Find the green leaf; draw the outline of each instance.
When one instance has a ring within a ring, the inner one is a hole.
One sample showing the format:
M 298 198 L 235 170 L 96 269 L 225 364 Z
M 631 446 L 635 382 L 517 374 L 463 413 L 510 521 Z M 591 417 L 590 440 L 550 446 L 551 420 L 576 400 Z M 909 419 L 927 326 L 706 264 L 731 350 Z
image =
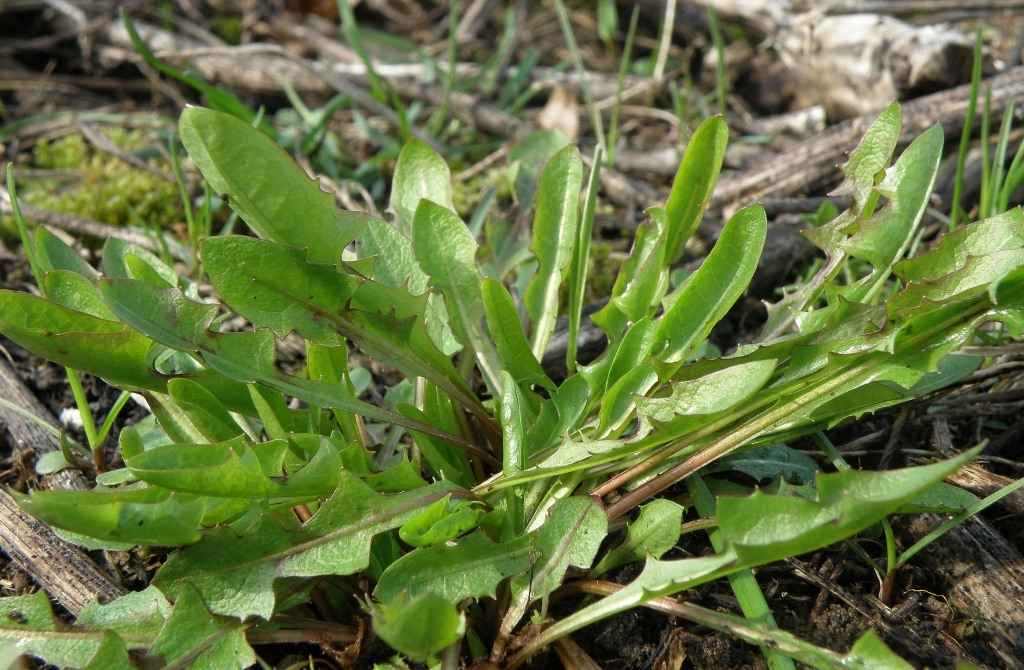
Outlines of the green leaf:
M 256 664 L 256 655 L 245 639 L 245 625 L 237 619 L 212 615 L 205 606 L 199 593 L 186 583 L 180 590 L 174 608 L 165 625 L 153 642 L 143 662 L 155 664 L 160 663 L 172 666 L 178 664 L 190 667 L 223 668 L 227 670 L 234 668 L 242 670 Z
M 865 668 L 865 670 L 911 670 L 916 666 L 903 660 L 888 648 L 873 630 L 868 629 L 855 643 L 846 656 L 844 667 L 850 667 Z
M 722 536 L 745 564 L 754 565 L 804 553 L 839 541 L 864 529 L 898 509 L 931 488 L 948 474 L 974 458 L 981 451 L 976 448 L 956 458 L 926 466 L 879 472 L 851 470 L 827 474 L 819 474 L 817 478 L 818 501 L 789 496 L 770 496 L 758 491 L 745 498 L 725 497 L 718 500 L 717 515 Z
M 371 218 L 367 220 L 359 239 L 359 251 L 362 257 L 375 261 L 371 275 L 374 281 L 394 289 L 404 288 L 411 295 L 418 296 L 428 291 L 429 279 L 416 261 L 411 240 L 386 221 Z M 444 355 L 450 356 L 463 348 L 451 332 L 448 314 L 441 296 L 429 292 L 424 315 L 424 326 L 431 340 Z
M 529 537 L 523 536 L 501 544 L 494 543 L 481 532 L 475 532 L 453 543 L 421 548 L 407 554 L 390 565 L 381 576 L 374 591 L 375 598 L 387 603 L 403 594 L 413 599 L 425 593 L 435 593 L 449 603 L 457 604 L 468 598 L 495 597 L 498 585 L 509 576 L 527 571 L 530 567 L 533 550 Z
M 41 271 L 45 274 L 55 270 L 66 270 L 79 275 L 93 282 L 99 277 L 98 273 L 71 247 L 60 238 L 43 226 L 39 226 L 35 232 L 34 246 L 38 263 Z
M 942 482 L 918 496 L 912 501 L 900 509 L 897 513 L 906 514 L 954 514 L 959 513 L 979 502 L 979 498 L 965 489 L 947 483 Z
M 301 399 L 317 407 L 327 407 L 359 414 L 368 418 L 393 423 L 448 439 L 459 444 L 466 444 L 465 440 L 355 398 L 345 384 L 331 384 L 288 375 L 275 367 L 275 341 L 271 331 L 220 333 L 209 331 L 217 308 L 188 300 L 178 289 L 161 289 L 142 282 L 127 280 L 101 280 L 101 291 L 109 306 L 123 319 L 133 327 L 176 349 L 199 352 L 211 368 L 237 381 L 248 383 L 258 381 L 276 390 Z M 389 339 L 402 335 L 402 327 L 408 338 L 410 322 L 392 322 L 390 331 L 371 319 L 359 319 L 367 314 L 359 312 L 353 318 L 361 320 L 355 325 L 365 332 L 380 332 L 382 341 L 377 344 L 382 348 L 387 347 Z M 448 383 L 445 387 L 465 398 L 466 393 Z M 380 329 L 372 331 L 365 326 L 373 322 Z
M 858 223 L 856 231 L 839 245 L 849 255 L 867 260 L 875 267 L 873 273 L 864 283 L 852 286 L 842 294 L 851 301 L 868 301 L 879 295 L 890 275 L 892 265 L 901 258 L 909 247 L 929 201 L 941 158 L 944 135 L 940 126 L 935 125 L 915 139 L 892 168 L 886 171 L 886 177 L 875 187 L 878 193 L 889 200 L 888 204 L 876 214 Z
M 599 619 L 633 608 L 655 598 L 674 594 L 735 572 L 817 549 L 854 534 L 887 516 L 970 461 L 980 450 L 974 449 L 953 459 L 926 466 L 883 472 L 850 471 L 818 476 L 819 501 L 787 496 L 767 496 L 760 493 L 744 498 L 725 497 L 718 500 L 718 518 L 721 532 L 727 544 L 723 552 L 710 556 L 670 561 L 650 559 L 639 577 L 625 588 L 577 611 L 548 628 L 528 644 L 528 649 L 539 649 L 557 639 Z
M 636 403 L 654 387 L 658 380 L 658 375 L 652 362 L 647 361 L 630 370 L 614 382 L 600 401 L 601 405 L 599 414 L 600 422 L 598 430 L 598 437 L 605 438 L 617 436 L 633 418 Z
M 653 208 L 649 211 L 650 219 L 638 227 L 629 257 L 618 272 L 608 304 L 592 316 L 592 320 L 604 330 L 614 342 L 630 322 L 635 322 L 646 316 L 652 316 L 652 309 L 661 299 L 668 287 L 668 272 L 664 262 L 666 224 L 663 210 Z
M 49 664 L 61 667 L 85 667 L 105 646 L 104 655 L 111 654 L 118 659 L 118 664 L 110 667 L 121 668 L 130 668 L 124 643 L 113 632 L 70 627 L 58 621 L 54 615 L 49 600 L 44 592 L 39 591 L 30 596 L 21 596 L 0 599 L 0 649 L 0 659 L 10 662 L 22 654 L 30 654 L 42 659 Z M 113 652 L 108 649 L 111 645 L 117 649 Z
M 410 294 L 419 295 L 426 291 L 429 283 L 427 275 L 422 271 L 416 260 L 411 241 L 411 223 L 412 219 L 410 214 L 410 227 L 404 234 L 393 225 L 383 220 L 374 218 L 368 219 L 359 236 L 359 251 L 361 259 L 374 259 L 372 279 L 392 288 L 398 288 L 406 284 Z
M 642 561 L 651 556 L 658 558 L 675 546 L 679 539 L 684 508 L 678 504 L 666 499 L 656 499 L 641 507 L 639 515 L 636 520 L 628 524 L 624 540 L 616 547 L 606 553 L 592 571 L 590 576 L 598 576 L 627 563 Z
M 226 114 L 196 107 L 188 107 L 182 112 L 179 123 L 179 133 L 185 148 L 215 191 L 228 199 L 230 206 L 263 238 L 298 248 L 305 248 L 311 261 L 321 263 L 339 263 L 344 249 L 356 236 L 367 216 L 338 210 L 332 195 L 323 191 L 318 182 L 308 177 L 274 141 L 245 122 Z
M 413 660 L 423 662 L 427 661 L 460 639 L 465 632 L 465 620 L 454 606 L 441 597 L 431 593 L 425 593 L 411 601 L 403 600 L 386 604 L 373 614 L 374 631 L 392 647 Z
M 83 670 L 131 670 L 134 666 L 123 641 L 112 635 L 104 635 L 103 640 L 96 652 L 92 657 L 87 665 L 83 666 Z
M 196 587 L 213 613 L 244 618 L 250 616 L 271 617 L 275 607 L 274 581 L 281 578 L 353 574 L 369 567 L 371 541 L 375 534 L 399 527 L 434 502 L 452 492 L 452 485 L 442 482 L 407 493 L 390 496 L 378 494 L 357 478 L 343 470 L 336 491 L 305 524 L 294 530 L 286 529 L 276 519 L 264 517 L 240 536 L 224 526 L 206 534 L 198 544 L 173 554 L 164 564 L 153 581 L 169 598 L 177 593 L 181 583 L 186 581 Z
M 187 378 L 175 378 L 168 382 L 168 394 L 178 408 L 187 414 L 192 423 L 208 442 L 217 442 L 229 440 L 242 434 L 243 430 L 235 421 L 217 396 L 197 382 Z
M 728 139 L 728 128 L 722 116 L 714 116 L 701 124 L 693 134 L 676 175 L 665 208 L 666 220 L 668 224 L 666 237 L 667 247 L 663 253 L 666 265 L 672 265 L 678 261 L 686 244 L 700 223 L 711 197 L 720 172 Z
M 172 605 L 155 587 L 149 586 L 142 591 L 128 593 L 107 604 L 101 604 L 94 600 L 83 609 L 76 620 L 76 626 L 101 629 L 115 633 L 123 638 L 140 637 L 155 638 L 163 627 L 172 610 Z
M 63 270 L 53 270 L 45 274 L 43 288 L 45 297 L 49 300 L 65 307 L 94 316 L 100 319 L 115 321 L 117 317 L 111 311 L 103 301 L 96 286 L 95 281 L 74 272 Z
M 525 614 L 530 603 L 539 599 L 546 599 L 549 594 L 560 586 L 569 568 L 574 566 L 585 570 L 590 567 L 599 548 L 607 533 L 607 518 L 602 508 L 591 498 L 575 496 L 556 501 L 547 512 L 546 517 L 536 525 L 534 545 L 539 553 L 529 574 L 521 574 L 512 578 L 510 584 L 513 600 L 502 622 L 502 633 L 510 632 Z
M 667 379 L 708 335 L 715 324 L 722 319 L 747 287 L 757 266 L 767 233 L 767 219 L 761 205 L 752 205 L 736 213 L 725 226 L 714 248 L 699 269 L 676 290 L 665 299 L 665 313 L 657 322 L 655 341 L 667 343 L 656 355 L 659 361 L 668 365 L 661 375 L 662 380 Z
M 341 462 L 337 449 L 325 438 L 319 438 L 320 447 L 306 465 L 282 478 L 283 473 L 279 467 L 271 475 L 279 479 L 271 479 L 256 450 L 266 451 L 273 444 L 284 446 L 281 442 L 251 444 L 241 437 L 221 444 L 175 444 L 148 450 L 128 460 L 128 468 L 138 479 L 172 490 L 221 497 L 255 499 L 267 497 L 280 498 L 313 498 L 330 495 L 337 485 Z
M 784 444 L 779 443 L 749 450 L 724 458 L 713 467 L 711 471 L 736 471 L 747 475 L 758 481 L 771 480 L 780 477 L 786 481 L 803 483 L 812 482 L 820 469 L 815 461 L 805 454 L 795 450 Z
M 893 266 L 893 273 L 905 282 L 927 282 L 956 273 L 969 266 L 973 258 L 1001 251 L 1018 250 L 1024 247 L 1024 210 L 1018 207 L 1001 214 L 959 228 L 940 236 L 938 247 L 916 257 L 903 260 Z
M 21 507 L 34 516 L 53 526 L 105 541 L 153 546 L 179 546 L 193 543 L 199 540 L 198 530 L 205 506 L 203 499 L 194 495 L 184 495 L 157 488 L 109 489 L 98 488 L 91 491 L 37 491 L 28 496 L 12 492 Z
M 568 345 L 566 349 L 566 371 L 571 374 L 576 369 L 579 327 L 581 322 L 588 269 L 593 232 L 594 217 L 600 185 L 600 170 L 604 157 L 602 148 L 599 144 L 595 149 L 592 165 L 575 241 L 573 245 L 568 274 Z M 601 3 L 604 6 L 611 3 Z
M 875 202 L 874 189 L 876 178 L 888 164 L 898 141 L 901 122 L 900 110 L 897 103 L 893 103 L 873 122 L 856 148 L 851 152 L 849 161 L 842 167 L 845 177 L 843 184 L 834 192 L 838 195 L 849 195 L 853 201 L 852 208 L 825 225 L 805 231 L 805 236 L 827 254 L 826 262 L 813 278 L 795 291 L 786 295 L 777 303 L 768 307 L 768 319 L 760 339 L 765 342 L 781 335 L 792 325 L 794 316 L 812 305 L 827 285 L 837 277 L 848 257 L 841 245 L 860 216 L 871 216 Z
M 335 266 L 308 262 L 304 251 L 257 239 L 240 236 L 219 236 L 204 239 L 201 243 L 201 253 L 204 265 L 212 282 L 225 302 L 256 326 L 271 328 L 281 338 L 293 330 L 304 338 L 325 346 L 339 345 L 337 328 L 330 318 L 346 309 L 361 281 L 339 272 Z
M 563 148 L 548 161 L 542 173 L 538 190 L 532 237 L 531 248 L 538 262 L 538 267 L 523 296 L 523 301 L 532 322 L 532 349 L 534 356 L 540 358 L 546 349 L 554 328 L 559 306 L 559 289 L 564 271 L 570 260 L 578 226 L 578 204 L 582 179 L 582 165 L 577 147 L 570 145 Z
M 0 294 L 0 332 L 22 347 L 59 364 L 101 377 L 113 385 L 123 388 L 163 391 L 166 387 L 166 379 L 154 370 L 149 363 L 153 342 L 119 322 L 95 317 L 28 294 L 2 290 Z
M 500 424 L 502 431 L 502 473 L 513 477 L 527 466 L 527 456 L 524 441 L 524 399 L 518 385 L 508 372 L 502 371 L 501 378 L 503 389 L 500 406 Z M 514 487 L 506 491 L 506 504 L 513 530 L 516 534 L 521 533 L 525 525 L 522 491 Z
M 533 207 L 537 184 L 538 176 L 546 162 L 560 150 L 570 143 L 568 137 L 556 130 L 540 130 L 531 133 L 511 147 L 508 152 L 509 174 L 521 211 L 528 211 Z
M 585 416 L 584 414 L 589 397 L 589 387 L 583 375 L 573 375 L 564 381 L 558 389 L 550 394 L 550 398 L 542 403 L 538 418 L 530 428 L 524 439 L 530 457 L 576 429 Z
M 181 279 L 175 271 L 153 254 L 139 246 L 116 237 L 109 237 L 103 246 L 103 264 L 104 274 L 111 278 L 136 279 L 164 287 L 177 286 L 181 283 Z
M 471 488 L 477 483 L 464 451 L 457 448 L 450 443 L 434 436 L 416 431 L 410 432 L 423 457 L 426 467 L 435 477 L 445 479 L 466 488 Z M 404 416 L 429 424 L 438 425 L 439 421 L 414 406 L 401 402 L 396 409 Z
M 639 414 L 656 425 L 664 426 L 680 417 L 698 416 L 702 417 L 720 412 L 736 406 L 749 398 L 765 385 L 775 371 L 776 361 L 771 359 L 738 363 L 723 369 L 699 375 L 694 379 L 675 382 L 670 385 L 671 395 L 666 397 L 642 398 L 637 400 Z
M 531 350 L 524 334 L 518 312 L 508 291 L 502 283 L 492 278 L 488 277 L 483 279 L 482 292 L 488 329 L 493 339 L 504 370 L 508 372 L 517 383 L 526 385 L 537 384 L 549 389 L 554 388 L 554 384 L 548 377 Z
M 848 195 L 853 200 L 852 211 L 863 214 L 876 183 L 876 176 L 888 166 L 899 139 L 901 124 L 901 111 L 898 103 L 894 101 L 886 108 L 870 126 L 856 148 L 850 154 L 848 162 L 841 167 L 845 177 L 844 182 L 834 191 L 834 195 Z
M 500 393 L 501 388 L 498 376 L 501 368 L 501 363 L 494 345 L 483 329 L 485 314 L 481 285 L 482 278 L 476 262 L 477 245 L 465 224 L 456 214 L 429 200 L 421 200 L 413 220 L 413 247 L 420 266 L 431 279 L 431 284 L 444 296 L 454 331 L 461 340 L 474 351 L 485 380 L 494 394 Z
M 421 200 L 428 199 L 454 212 L 453 197 L 450 170 L 445 160 L 423 141 L 412 139 L 402 148 L 397 161 L 393 178 L 391 196 L 388 209 L 394 214 L 396 229 L 407 237 L 411 237 L 414 214 Z
M 481 510 L 474 508 L 475 501 L 458 501 L 453 503 L 449 497 L 438 501 L 399 528 L 399 535 L 403 542 L 414 547 L 423 547 L 440 544 L 450 541 L 476 527 Z
M 188 299 L 179 289 L 161 288 L 135 280 L 119 280 L 101 279 L 99 285 L 102 294 L 109 307 L 128 325 L 160 343 L 180 351 L 197 351 L 194 342 L 205 337 L 218 311 L 215 305 L 201 303 Z
M 294 431 L 295 427 L 292 420 L 291 410 L 287 406 L 285 398 L 280 393 L 259 385 L 249 384 L 250 394 L 265 431 L 270 438 L 276 440 L 284 440 Z

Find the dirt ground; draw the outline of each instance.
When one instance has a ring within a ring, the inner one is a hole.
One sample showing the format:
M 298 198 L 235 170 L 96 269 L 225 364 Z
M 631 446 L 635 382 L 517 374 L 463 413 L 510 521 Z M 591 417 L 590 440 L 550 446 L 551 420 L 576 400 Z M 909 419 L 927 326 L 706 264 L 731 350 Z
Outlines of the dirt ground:
M 718 112 L 718 89 L 724 94 L 733 135 L 723 185 L 687 258 L 697 262 L 714 238 L 723 214 L 756 198 L 764 202 L 773 222 L 769 249 L 747 298 L 713 337 L 726 351 L 757 331 L 765 300 L 803 271 L 815 252 L 795 234 L 837 181 L 846 145 L 827 139 L 877 112 L 895 95 L 909 104 L 968 81 L 974 29 L 980 28 L 986 47 L 986 75 L 1023 78 L 1018 67 L 1024 38 L 1024 3 L 889 3 L 874 32 L 897 20 L 913 30 L 950 31 L 946 41 L 921 31 L 909 51 L 861 42 L 853 49 L 822 40 L 810 28 L 851 12 L 785 13 L 782 1 L 745 15 L 721 3 L 718 17 L 725 49 L 717 54 L 706 2 L 638 3 L 638 27 L 619 117 L 618 161 L 604 185 L 596 232 L 610 264 L 620 257 L 646 206 L 665 197 L 685 138 L 704 114 Z M 119 205 L 100 206 L 115 191 L 156 193 L 151 183 L 103 175 L 124 165 L 123 157 L 90 135 L 114 126 L 132 130 L 132 152 L 167 172 L 167 133 L 184 104 L 204 102 L 200 93 L 141 62 L 120 26 L 116 3 L 99 0 L 72 3 L 20 0 L 0 4 L 0 159 L 14 162 L 34 218 L 67 232 L 89 256 L 108 234 L 122 234 L 132 222 Z M 762 569 L 756 575 L 782 628 L 817 644 L 844 652 L 869 627 L 916 667 L 949 668 L 959 659 L 990 668 L 1024 667 L 1024 520 L 1024 498 L 1012 496 L 927 549 L 884 585 L 850 546 L 841 545 Z M 395 122 L 385 107 L 365 97 L 370 84 L 357 55 L 338 38 L 336 5 L 328 0 L 194 0 L 178 3 L 128 2 L 126 8 L 156 51 L 176 66 L 190 63 L 207 78 L 272 116 L 292 106 L 284 83 L 312 110 L 341 92 L 358 102 L 336 108 L 327 122 L 342 143 L 341 189 L 354 208 L 383 211 L 392 162 L 375 160 Z M 476 178 L 526 131 L 538 127 L 559 127 L 590 153 L 595 135 L 552 2 L 460 1 L 457 40 L 458 81 L 470 81 L 494 57 L 500 61 L 477 85 L 445 100 L 442 73 L 427 74 L 421 67 L 385 71 L 398 96 L 419 110 L 414 126 L 440 105 L 451 105 L 448 129 L 457 179 L 471 202 Z M 925 463 L 989 439 L 984 458 L 953 481 L 981 496 L 1023 475 L 1021 437 L 1024 427 L 1024 349 L 1013 343 L 991 353 L 993 365 L 932 397 L 840 427 L 829 435 L 853 464 L 870 469 Z M 765 668 L 758 648 L 648 609 L 609 618 L 572 636 L 579 654 L 569 667 L 586 667 L 584 655 L 603 668 Z M 354 15 L 380 61 L 418 63 L 408 44 L 439 58 L 449 51 L 448 1 L 364 0 Z M 596 3 L 569 2 L 569 15 L 595 101 L 612 101 L 633 3 L 619 0 L 618 29 L 606 43 L 600 37 Z M 63 371 L 3 340 L 3 347 L 20 380 L 56 417 L 73 404 Z M 947 127 L 947 153 L 933 203 L 938 210 L 951 199 L 959 108 L 948 102 L 920 108 Z M 106 551 L 92 557 L 129 589 L 143 588 L 161 558 Z M 4 430 L 0 481 L 18 491 L 38 485 L 33 456 Z M 32 278 L 5 214 L 2 225 L 2 287 L 28 291 Z M 259 651 L 279 667 L 312 656 L 324 668 L 345 664 L 313 643 Z M 682 595 L 689 601 L 725 612 L 739 612 L 728 585 L 722 581 Z M 28 594 L 39 587 L 13 562 L 1 560 L 0 595 Z M 899 546 L 909 546 L 941 520 L 929 517 L 894 520 Z M 85 388 L 101 415 L 117 395 L 101 382 L 86 378 Z M 971 151 L 964 208 L 970 211 L 979 181 L 980 152 Z M 147 204 L 174 231 L 184 229 L 172 199 Z M 933 48 L 941 69 L 913 77 L 914 52 Z M 823 138 L 822 169 L 797 159 L 801 144 Z M 884 558 L 884 543 L 871 535 L 856 540 L 868 555 Z M 669 558 L 703 551 L 704 544 L 684 537 Z M 287 69 L 296 59 L 341 69 Z M 533 667 L 559 667 L 559 657 L 553 649 Z M 580 602 L 574 595 L 556 604 L 553 616 Z M 354 665 L 368 668 L 374 651 L 371 645 Z M 764 175 L 766 165 L 777 174 L 799 173 L 792 181 Z M 879 4 L 864 0 L 848 6 L 874 12 Z M 136 421 L 143 410 L 130 407 L 122 421 Z M 61 152 L 82 160 L 79 166 L 61 163 Z M 811 442 L 792 445 L 820 457 Z M 636 574 L 628 567 L 618 577 L 623 584 Z M 994 109 L 1007 105 L 996 88 Z M 935 233 L 942 225 L 926 219 L 925 227 Z M 659 39 L 666 24 L 672 39 Z M 590 299 L 603 297 L 597 284 Z

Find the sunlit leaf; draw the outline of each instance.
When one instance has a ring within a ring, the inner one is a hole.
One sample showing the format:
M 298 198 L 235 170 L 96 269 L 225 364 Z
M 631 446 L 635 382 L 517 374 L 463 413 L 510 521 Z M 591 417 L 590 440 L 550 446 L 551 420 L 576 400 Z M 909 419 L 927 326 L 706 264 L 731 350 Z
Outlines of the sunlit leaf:
M 341 211 L 336 205 L 332 195 L 323 191 L 319 183 L 306 175 L 274 141 L 242 120 L 226 114 L 196 107 L 188 107 L 182 112 L 179 123 L 179 133 L 186 150 L 216 192 L 227 197 L 229 205 L 263 238 L 307 250 L 311 261 L 322 263 L 340 262 L 343 249 L 354 239 L 366 215 Z

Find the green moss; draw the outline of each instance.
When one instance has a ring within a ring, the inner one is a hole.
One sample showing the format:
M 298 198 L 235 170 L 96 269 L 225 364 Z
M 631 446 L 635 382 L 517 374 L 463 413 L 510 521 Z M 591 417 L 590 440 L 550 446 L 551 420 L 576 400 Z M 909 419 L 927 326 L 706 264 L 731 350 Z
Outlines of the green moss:
M 164 228 L 182 220 L 181 200 L 176 185 L 129 165 L 106 153 L 94 150 L 80 135 L 72 135 L 51 142 L 43 140 L 36 146 L 33 162 L 37 169 L 62 171 L 68 176 L 57 179 L 19 179 L 19 195 L 26 204 L 42 209 L 69 214 L 118 226 L 132 223 L 129 205 L 148 223 Z M 152 137 L 145 133 L 114 128 L 104 130 L 105 134 L 127 152 L 141 156 L 153 142 Z M 170 166 L 160 158 L 160 168 L 170 171 Z

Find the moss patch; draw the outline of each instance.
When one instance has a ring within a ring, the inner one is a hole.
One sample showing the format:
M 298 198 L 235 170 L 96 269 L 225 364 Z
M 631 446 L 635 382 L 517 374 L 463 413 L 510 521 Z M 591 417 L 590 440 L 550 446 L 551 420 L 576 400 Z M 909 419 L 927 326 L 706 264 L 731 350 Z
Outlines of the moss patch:
M 147 224 L 165 228 L 182 220 L 181 200 L 176 185 L 129 165 L 109 154 L 95 150 L 79 135 L 71 135 L 51 142 L 43 140 L 36 146 L 33 163 L 38 170 L 60 171 L 60 176 L 36 178 L 28 173 L 19 178 L 19 195 L 26 204 L 42 209 L 59 212 L 120 226 L 134 222 L 130 211 L 132 207 Z M 144 132 L 114 128 L 102 131 L 126 152 L 151 160 L 153 164 L 169 171 L 170 167 L 160 155 L 149 149 L 152 145 L 152 137 Z

